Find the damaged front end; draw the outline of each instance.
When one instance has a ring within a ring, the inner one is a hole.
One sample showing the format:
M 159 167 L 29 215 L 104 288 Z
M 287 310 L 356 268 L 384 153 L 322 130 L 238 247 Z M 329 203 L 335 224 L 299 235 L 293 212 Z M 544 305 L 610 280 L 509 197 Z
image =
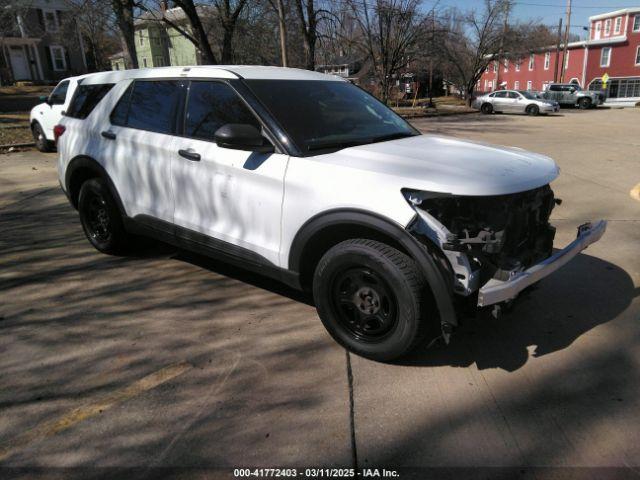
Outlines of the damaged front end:
M 578 239 L 565 249 L 553 254 L 554 227 L 550 225 L 549 218 L 554 206 L 559 203 L 548 184 L 534 189 L 518 193 L 490 196 L 464 196 L 408 190 L 403 191 L 404 196 L 418 215 L 408 227 L 409 232 L 427 246 L 435 245 L 438 249 L 430 249 L 435 256 L 440 257 L 443 268 L 447 270 L 452 283 L 451 287 L 459 299 L 464 298 L 475 307 L 500 304 L 513 300 L 521 290 L 534 283 L 532 275 L 535 271 L 536 281 L 550 273 L 602 236 L 607 224 L 602 221 L 578 231 Z

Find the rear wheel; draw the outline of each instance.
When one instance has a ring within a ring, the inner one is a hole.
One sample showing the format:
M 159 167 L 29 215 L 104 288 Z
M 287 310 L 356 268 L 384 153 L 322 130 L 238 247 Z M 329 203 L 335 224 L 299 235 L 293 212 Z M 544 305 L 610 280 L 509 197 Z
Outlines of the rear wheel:
M 526 113 L 532 116 L 537 116 L 540 112 L 539 107 L 536 105 L 529 105 L 526 110 Z
M 493 106 L 489 103 L 484 103 L 483 105 L 482 103 L 481 109 L 480 109 L 483 114 L 491 114 L 493 111 Z
M 425 317 L 428 309 L 426 292 L 427 286 L 415 262 L 405 254 L 385 244 L 372 240 L 355 239 L 345 241 L 331 248 L 321 259 L 316 269 L 313 284 L 313 294 L 318 313 L 325 327 L 335 340 L 349 350 L 361 356 L 380 361 L 388 361 L 408 353 L 425 336 L 427 325 Z
M 42 152 L 49 152 L 53 150 L 53 145 L 46 137 L 42 128 L 40 124 L 36 122 L 32 127 L 32 134 L 34 139 L 35 145 L 38 150 Z
M 591 104 L 591 100 L 588 98 L 583 98 L 579 100 L 578 105 L 580 109 L 586 109 L 590 108 Z
M 97 177 L 84 182 L 80 190 L 78 202 L 78 208 L 83 229 L 90 243 L 98 250 L 104 253 L 111 254 L 123 253 L 129 243 L 129 237 L 123 226 L 122 219 L 118 208 L 104 180 Z

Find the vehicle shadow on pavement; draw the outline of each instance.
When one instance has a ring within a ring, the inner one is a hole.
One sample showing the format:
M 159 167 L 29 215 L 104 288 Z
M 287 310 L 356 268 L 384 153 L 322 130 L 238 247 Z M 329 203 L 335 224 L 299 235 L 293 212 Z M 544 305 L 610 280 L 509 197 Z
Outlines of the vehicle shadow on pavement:
M 499 368 L 512 372 L 524 366 L 530 357 L 540 357 L 569 347 L 577 338 L 620 315 L 640 293 L 626 271 L 612 264 L 585 254 L 580 254 L 562 269 L 541 282 L 537 288 L 525 294 L 516 303 L 513 309 L 498 319 L 493 318 L 487 311 L 480 312 L 477 317 L 463 320 L 448 346 L 439 344 L 430 348 L 420 347 L 413 353 L 399 362 L 404 365 L 430 367 L 447 365 L 465 367 L 475 363 L 478 369 Z

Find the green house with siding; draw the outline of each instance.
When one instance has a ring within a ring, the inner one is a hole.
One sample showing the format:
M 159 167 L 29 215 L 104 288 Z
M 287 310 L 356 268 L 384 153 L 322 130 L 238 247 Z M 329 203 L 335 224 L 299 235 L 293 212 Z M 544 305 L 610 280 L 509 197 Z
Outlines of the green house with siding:
M 168 66 L 196 65 L 201 63 L 200 56 L 194 44 L 186 38 L 178 31 L 162 20 L 163 14 L 172 23 L 176 24 L 182 29 L 189 30 L 189 22 L 181 8 L 174 8 L 163 11 L 147 12 L 135 21 L 135 34 L 136 52 L 139 68 L 144 68 Z M 131 67 L 123 51 L 110 56 L 112 70 L 120 70 Z

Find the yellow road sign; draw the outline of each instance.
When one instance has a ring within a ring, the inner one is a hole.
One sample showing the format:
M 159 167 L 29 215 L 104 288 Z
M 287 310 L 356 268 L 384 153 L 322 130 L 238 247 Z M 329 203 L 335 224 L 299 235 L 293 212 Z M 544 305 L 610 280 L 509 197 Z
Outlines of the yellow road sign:
M 603 88 L 606 88 L 606 85 L 610 77 L 609 77 L 608 73 L 605 72 L 603 76 L 602 77 L 602 84 Z

